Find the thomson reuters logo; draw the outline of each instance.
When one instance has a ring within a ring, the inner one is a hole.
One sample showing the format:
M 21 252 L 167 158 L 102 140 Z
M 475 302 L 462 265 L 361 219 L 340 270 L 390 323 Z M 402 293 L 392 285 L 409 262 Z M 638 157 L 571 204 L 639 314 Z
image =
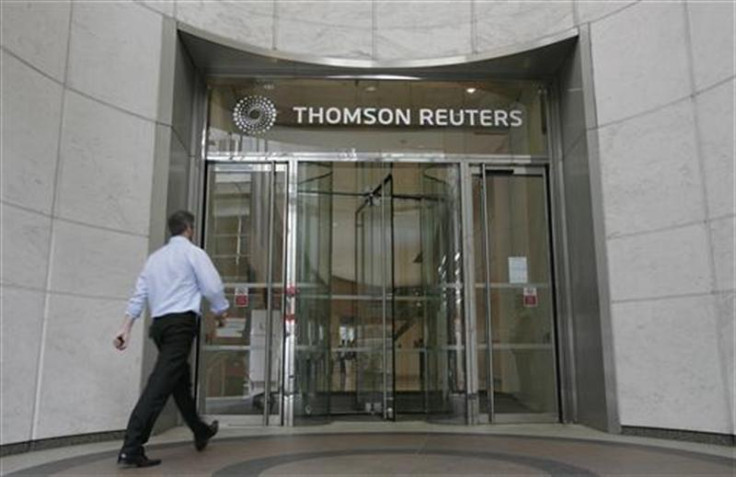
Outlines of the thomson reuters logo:
M 249 135 L 255 135 L 264 133 L 270 129 L 275 122 L 277 112 L 273 102 L 269 99 L 262 96 L 254 95 L 242 98 L 236 104 L 233 110 L 233 119 L 235 124 L 245 133 Z

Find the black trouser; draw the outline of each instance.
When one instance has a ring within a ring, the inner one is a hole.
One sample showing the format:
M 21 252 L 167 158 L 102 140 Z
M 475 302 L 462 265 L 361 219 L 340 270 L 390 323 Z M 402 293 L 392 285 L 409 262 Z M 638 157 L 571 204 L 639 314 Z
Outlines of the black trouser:
M 206 435 L 209 431 L 208 427 L 198 416 L 195 403 L 191 393 L 191 372 L 188 360 L 193 339 L 196 335 L 198 323 L 194 312 L 165 315 L 154 319 L 148 334 L 160 351 L 154 368 L 129 420 L 121 452 L 129 456 L 138 455 L 143 452 L 143 445 L 148 441 L 154 424 L 170 395 L 173 395 L 176 404 L 186 423 L 197 437 Z

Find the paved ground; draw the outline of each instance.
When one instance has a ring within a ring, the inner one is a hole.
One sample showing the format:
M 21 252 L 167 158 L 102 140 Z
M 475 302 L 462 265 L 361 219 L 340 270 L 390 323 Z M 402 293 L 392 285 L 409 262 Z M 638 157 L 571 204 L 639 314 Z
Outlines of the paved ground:
M 164 459 L 162 465 L 145 469 L 118 469 L 115 460 L 119 443 L 112 442 L 64 448 L 6 457 L 0 460 L 1 475 L 60 475 L 73 476 L 142 475 L 204 476 L 281 475 L 459 475 L 569 476 L 640 475 L 736 476 L 735 448 L 609 435 L 578 426 L 550 425 L 439 426 L 421 423 L 388 423 L 374 424 L 338 423 L 330 425 L 305 428 L 266 428 L 224 427 L 203 453 L 195 452 L 187 429 L 177 428 L 154 438 L 147 448 L 148 457 Z

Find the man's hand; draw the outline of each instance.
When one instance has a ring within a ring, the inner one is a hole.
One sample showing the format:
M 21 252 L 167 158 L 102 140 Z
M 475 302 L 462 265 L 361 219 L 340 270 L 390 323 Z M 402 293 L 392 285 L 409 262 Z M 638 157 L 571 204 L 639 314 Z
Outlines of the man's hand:
M 113 343 L 116 348 L 121 351 L 127 348 L 129 341 L 129 330 L 122 329 L 124 330 L 119 331 L 115 337 Z
M 113 344 L 115 348 L 121 351 L 126 349 L 129 343 L 130 337 L 130 333 L 133 323 L 133 319 L 127 316 L 126 316 L 120 330 L 114 337 Z
M 229 315 L 226 311 L 214 316 L 217 323 L 217 327 L 220 328 L 225 326 L 226 322 L 226 320 L 229 316 Z

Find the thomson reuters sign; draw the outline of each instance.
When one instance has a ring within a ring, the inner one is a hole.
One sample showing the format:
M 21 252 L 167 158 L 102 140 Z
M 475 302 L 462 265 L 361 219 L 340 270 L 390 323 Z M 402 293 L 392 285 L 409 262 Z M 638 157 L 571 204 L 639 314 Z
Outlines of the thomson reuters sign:
M 473 127 L 516 128 L 524 125 L 524 112 L 519 109 L 470 109 L 424 108 L 350 107 L 292 106 L 290 110 L 294 113 L 296 125 L 344 126 L 349 125 L 388 127 Z M 275 123 L 276 109 L 269 99 L 259 96 L 249 96 L 238 102 L 233 113 L 236 125 L 247 134 L 259 134 L 265 132 Z

